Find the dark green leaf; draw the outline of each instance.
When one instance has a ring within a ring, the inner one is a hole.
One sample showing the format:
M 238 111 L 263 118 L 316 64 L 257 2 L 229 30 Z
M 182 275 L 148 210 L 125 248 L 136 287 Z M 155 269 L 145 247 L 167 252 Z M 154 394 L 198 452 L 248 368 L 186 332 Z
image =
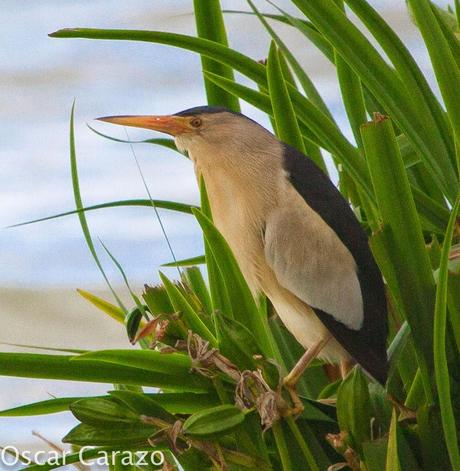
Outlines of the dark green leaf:
M 160 352 L 152 350 L 102 350 L 98 351 L 93 351 L 73 358 L 74 362 L 98 361 L 107 362 L 122 365 L 127 365 L 148 371 L 159 373 L 163 373 L 167 375 L 182 375 L 188 373 L 192 365 L 191 360 L 187 355 L 180 353 L 170 353 L 164 354 Z
M 135 339 L 140 326 L 140 322 L 143 316 L 143 314 L 139 308 L 135 307 L 126 315 L 125 322 L 126 327 L 129 341 L 133 343 Z
M 21 353 L 0 353 L 0 375 L 33 378 L 68 380 L 118 384 L 153 386 L 180 391 L 205 392 L 210 390 L 210 382 L 204 378 L 192 375 L 187 372 L 182 375 L 170 375 L 153 371 L 152 365 L 148 364 L 150 370 L 133 367 L 128 360 L 126 366 L 112 362 L 91 360 L 87 358 L 83 361 L 80 356 L 80 361 L 71 361 L 76 357 L 59 355 L 48 355 Z M 136 353 L 149 353 L 140 351 Z
M 93 425 L 81 424 L 71 430 L 62 440 L 62 442 L 82 446 L 128 446 L 136 444 L 145 444 L 148 438 L 155 433 L 155 427 L 139 424 L 126 424 L 118 425 L 108 428 L 99 428 Z
M 419 108 L 419 118 L 425 121 L 425 126 L 430 128 L 433 133 L 440 133 L 446 147 L 451 154 L 454 150 L 452 135 L 444 111 L 415 60 L 404 43 L 395 32 L 366 0 L 346 0 L 347 5 L 356 13 L 376 39 L 391 61 L 406 87 L 407 92 Z M 432 157 L 438 158 L 437 154 Z
M 380 439 L 362 443 L 363 453 L 366 465 L 369 470 L 376 471 L 386 471 L 386 461 L 388 440 L 385 437 Z
M 148 307 L 151 313 L 155 315 L 165 314 L 166 313 L 170 314 L 174 313 L 174 309 L 170 301 L 167 293 L 165 287 L 160 285 L 156 286 L 151 286 L 145 285 L 145 289 L 142 296 Z
M 203 277 L 201 271 L 198 267 L 189 267 L 184 270 L 183 275 L 188 285 L 196 295 L 204 309 L 205 313 L 209 315 L 212 313 L 212 308 L 210 294 Z
M 394 287 L 399 291 L 393 293 L 397 302 L 403 306 L 414 340 L 414 344 L 425 385 L 427 398 L 431 398 L 431 388 L 429 374 L 433 367 L 432 346 L 432 315 L 434 304 L 434 280 L 419 220 L 402 159 L 397 146 L 391 121 L 384 117 L 378 117 L 373 121 L 365 125 L 361 129 L 365 151 L 383 225 L 388 228 L 386 234 L 386 242 L 391 244 L 387 249 L 387 253 L 392 259 L 393 280 L 389 281 L 390 287 Z M 399 203 L 404 200 L 404 205 Z
M 341 431 L 345 431 L 349 433 L 353 448 L 362 454 L 362 443 L 370 439 L 371 421 L 371 405 L 368 386 L 361 368 L 355 367 L 352 373 L 345 378 L 339 388 L 337 398 L 337 417 Z
M 202 394 L 183 392 L 181 393 L 160 393 L 149 395 L 153 400 L 169 412 L 173 414 L 192 414 L 204 408 L 212 407 L 217 405 L 220 403 L 216 393 Z
M 396 412 L 394 409 L 393 412 L 389 434 L 386 464 L 386 470 L 397 471 L 404 471 L 408 470 L 415 471 L 419 471 L 420 469 L 411 449 L 405 437 L 402 429 L 398 422 Z
M 217 342 L 215 336 L 208 328 L 201 318 L 181 292 L 164 274 L 160 273 L 160 276 L 164 284 L 172 305 L 173 305 L 175 311 L 180 313 L 184 322 L 190 330 L 209 342 L 212 346 L 216 346 Z
M 123 403 L 131 410 L 137 413 L 137 417 L 141 415 L 158 418 L 167 422 L 173 423 L 175 421 L 175 417 L 167 411 L 155 401 L 154 397 L 162 395 L 160 394 L 152 395 L 148 395 L 131 391 L 116 390 L 109 392 L 112 397 L 114 397 Z
M 215 319 L 219 340 L 219 348 L 220 352 L 242 370 L 253 370 L 257 367 L 253 357 L 254 354 L 260 354 L 261 352 L 257 342 L 253 335 L 244 325 L 237 321 L 229 318 L 221 313 L 216 313 Z
M 332 115 L 318 92 L 315 86 L 305 71 L 290 50 L 266 20 L 264 15 L 259 12 L 252 1 L 248 0 L 250 6 L 274 41 L 291 66 L 301 85 L 304 91 L 311 101 L 328 116 L 333 119 Z M 286 76 L 283 77 L 287 80 Z M 290 23 L 286 21 L 288 25 Z
M 83 423 L 93 425 L 100 427 L 108 427 L 117 426 L 118 423 L 140 423 L 140 418 L 139 414 L 136 414 L 126 407 L 122 407 L 118 402 L 110 398 L 90 398 L 78 400 L 70 405 L 70 409 L 74 416 Z
M 222 405 L 211 408 L 202 410 L 190 416 L 183 424 L 183 431 L 185 435 L 198 438 L 212 438 L 229 433 L 244 421 L 244 415 L 242 411 L 235 406 L 231 405 Z
M 460 104 L 460 97 L 456 91 L 460 86 L 460 71 L 454 58 L 453 51 L 449 46 L 448 42 L 442 31 L 441 27 L 434 14 L 429 0 L 409 0 L 408 3 L 413 13 L 420 31 L 423 37 L 430 56 L 431 62 L 444 103 L 446 107 L 448 116 L 457 142 L 460 142 L 460 117 L 458 111 Z M 457 171 L 460 171 L 460 161 L 457 161 Z M 460 456 L 458 463 L 460 465 Z
M 328 0 L 320 2 L 312 2 L 305 0 L 293 0 L 294 4 L 307 16 L 331 43 L 368 88 L 373 93 L 389 112 L 399 127 L 408 137 L 423 158 L 427 166 L 436 178 L 436 180 L 452 201 L 455 195 L 452 189 L 456 183 L 455 173 L 449 155 L 444 142 L 437 133 L 437 127 L 431 128 L 424 125 L 423 118 L 424 114 L 411 99 L 405 86 L 395 71 L 387 63 L 359 29 L 348 19 L 332 0 Z M 427 158 L 434 153 L 438 159 Z
M 228 317 L 233 317 L 233 312 L 228 290 L 213 252 L 207 239 L 204 237 L 205 258 L 208 275 L 209 287 L 211 298 L 213 313 L 217 311 L 224 312 Z M 201 175 L 199 183 L 202 213 L 212 221 L 211 209 L 205 184 L 203 177 Z M 216 336 L 218 337 L 218 332 L 216 332 Z

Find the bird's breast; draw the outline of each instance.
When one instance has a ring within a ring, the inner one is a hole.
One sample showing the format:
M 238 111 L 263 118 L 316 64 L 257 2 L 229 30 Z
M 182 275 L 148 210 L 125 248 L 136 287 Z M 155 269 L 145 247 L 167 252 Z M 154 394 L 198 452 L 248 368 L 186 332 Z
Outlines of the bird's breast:
M 241 181 L 236 181 L 227 175 L 215 172 L 210 179 L 204 175 L 214 223 L 228 243 L 251 290 L 255 294 L 260 291 L 260 273 L 265 263 L 263 241 L 264 224 L 266 211 L 265 204 L 262 197 L 254 188 L 247 185 Z

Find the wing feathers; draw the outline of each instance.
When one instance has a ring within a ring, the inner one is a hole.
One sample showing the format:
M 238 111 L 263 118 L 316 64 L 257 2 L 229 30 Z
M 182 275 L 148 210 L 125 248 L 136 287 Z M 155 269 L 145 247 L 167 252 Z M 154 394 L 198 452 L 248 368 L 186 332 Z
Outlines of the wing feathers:
M 309 298 L 319 318 L 350 355 L 368 371 L 375 379 L 384 384 L 386 380 L 388 368 L 386 349 L 386 339 L 388 334 L 386 297 L 382 277 L 370 251 L 366 234 L 361 227 L 348 203 L 329 179 L 310 159 L 289 146 L 284 145 L 284 168 L 287 174 L 287 181 L 303 199 L 306 204 L 333 232 L 352 256 L 355 266 L 355 279 L 350 274 L 350 266 L 343 255 L 336 257 L 338 245 L 325 245 L 335 253 L 327 254 L 323 248 L 322 256 L 317 258 L 317 263 L 324 262 L 324 273 L 317 284 L 324 284 L 324 290 L 319 289 L 320 302 L 309 291 L 308 285 L 311 281 L 311 276 L 307 269 L 301 267 L 305 260 L 295 260 L 295 253 L 301 252 L 284 253 L 283 244 L 305 246 L 312 242 L 304 240 L 312 235 L 308 232 L 297 231 L 293 240 L 289 240 L 291 232 L 287 229 L 284 235 L 272 234 L 267 251 L 272 263 L 272 267 L 281 284 L 307 303 Z M 349 294 L 348 300 L 342 304 L 340 314 L 335 309 L 338 305 L 338 299 L 344 300 L 343 292 Z M 356 278 L 360 287 L 362 308 L 357 303 Z M 362 321 L 359 330 L 355 330 L 356 320 L 360 315 Z M 342 293 L 337 299 L 334 289 L 340 289 Z M 327 300 L 327 293 L 335 301 Z M 321 274 L 321 266 L 317 268 Z M 328 275 L 331 281 L 327 282 Z
M 335 319 L 353 330 L 361 328 L 363 321 L 363 305 L 360 285 L 356 271 L 356 264 L 350 252 L 317 214 L 307 206 L 297 193 L 288 190 L 284 192 L 285 204 L 270 214 L 266 221 L 265 242 L 265 256 L 268 263 L 275 273 L 279 283 L 309 305 L 329 313 Z

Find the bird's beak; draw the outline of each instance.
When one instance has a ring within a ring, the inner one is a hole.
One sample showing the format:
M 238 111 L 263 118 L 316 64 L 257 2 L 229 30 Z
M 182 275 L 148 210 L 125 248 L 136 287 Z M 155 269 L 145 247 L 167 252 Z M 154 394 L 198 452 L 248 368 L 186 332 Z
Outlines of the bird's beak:
M 97 120 L 125 126 L 129 126 L 149 129 L 169 134 L 173 136 L 176 136 L 185 132 L 190 131 L 190 129 L 187 118 L 173 115 L 165 115 L 163 116 L 110 116 L 97 118 Z

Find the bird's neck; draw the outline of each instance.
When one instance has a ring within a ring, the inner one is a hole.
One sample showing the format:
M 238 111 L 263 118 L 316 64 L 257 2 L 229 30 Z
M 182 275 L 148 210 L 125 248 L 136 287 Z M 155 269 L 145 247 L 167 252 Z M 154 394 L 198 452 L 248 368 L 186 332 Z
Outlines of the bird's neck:
M 221 180 L 225 180 L 231 185 L 245 186 L 258 193 L 267 191 L 275 182 L 276 173 L 282 164 L 282 144 L 270 134 L 273 140 L 260 142 L 255 140 L 248 143 L 235 141 L 226 145 L 218 143 L 199 142 L 189 148 L 188 153 L 195 166 L 195 172 L 198 178 L 202 175 L 206 181 L 211 182 L 216 176 Z
M 238 154 L 232 154 L 233 150 L 223 148 L 217 149 L 193 149 L 189 150 L 189 154 L 195 165 L 195 171 L 198 178 L 203 177 L 209 198 L 214 223 L 229 244 L 248 283 L 254 295 L 259 291 L 258 267 L 263 260 L 263 239 L 266 217 L 277 204 L 279 175 L 281 167 L 279 161 L 279 153 L 275 153 L 275 149 L 265 150 L 256 150 L 249 155 L 240 148 Z

